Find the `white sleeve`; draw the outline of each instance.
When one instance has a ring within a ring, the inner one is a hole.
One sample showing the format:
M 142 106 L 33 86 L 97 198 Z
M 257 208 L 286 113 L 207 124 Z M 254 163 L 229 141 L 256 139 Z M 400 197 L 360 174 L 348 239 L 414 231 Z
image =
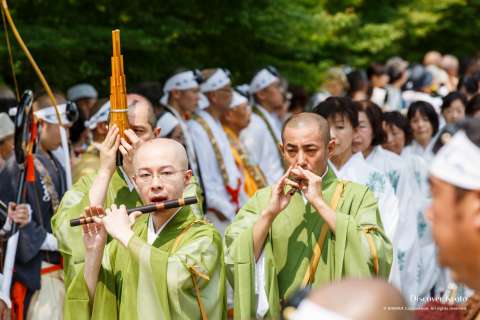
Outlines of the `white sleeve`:
M 195 137 L 193 141 L 204 189 L 205 196 L 206 198 L 207 208 L 212 208 L 217 210 L 223 214 L 228 218 L 232 220 L 236 212 L 235 207 L 229 200 L 230 196 L 226 190 L 223 179 L 218 166 L 214 151 L 209 140 L 208 136 L 200 125 L 194 121 L 189 121 L 189 128 L 192 137 Z
M 383 188 L 385 189 L 383 193 L 377 193 L 379 209 L 383 224 L 385 233 L 390 240 L 391 240 L 393 245 L 396 246 L 393 242 L 396 238 L 397 225 L 398 225 L 400 213 L 399 212 L 399 204 L 398 199 L 395 195 L 393 188 L 387 180 Z
M 40 248 L 41 250 L 50 251 L 57 251 L 58 249 L 58 243 L 56 238 L 51 233 L 47 233 L 47 235 L 45 239 Z
M 258 302 L 256 311 L 257 319 L 263 319 L 269 308 L 268 300 L 265 289 L 265 283 L 264 256 L 263 251 L 256 263 L 255 268 L 255 290 Z

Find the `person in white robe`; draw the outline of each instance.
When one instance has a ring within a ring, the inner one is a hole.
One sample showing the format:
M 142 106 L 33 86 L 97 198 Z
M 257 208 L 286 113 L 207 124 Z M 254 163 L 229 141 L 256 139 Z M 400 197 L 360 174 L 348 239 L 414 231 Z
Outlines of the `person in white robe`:
M 208 99 L 208 106 L 203 110 L 197 110 L 195 116 L 188 123 L 190 132 L 193 138 L 193 142 L 198 159 L 200 174 L 203 181 L 206 200 L 206 218 L 212 222 L 222 234 L 229 223 L 234 217 L 239 208 L 247 199 L 243 186 L 244 182 L 240 171 L 236 165 L 231 151 L 229 142 L 220 122 L 221 115 L 229 108 L 232 96 L 231 81 L 227 72 L 222 69 L 205 70 L 206 80 L 199 87 Z
M 432 148 L 435 140 L 435 137 L 439 129 L 439 121 L 438 114 L 429 102 L 418 101 L 411 104 L 408 110 L 407 115 L 412 131 L 413 137 L 412 143 L 403 150 L 402 153 L 409 154 L 414 154 L 420 156 L 428 163 L 430 163 L 433 157 Z
M 429 195 L 425 188 L 426 182 L 426 166 L 421 158 L 416 164 L 414 160 L 418 156 L 407 156 L 403 158 L 381 146 L 387 139 L 387 135 L 382 124 L 383 118 L 381 109 L 373 103 L 365 101 L 357 104 L 359 112 L 359 128 L 353 146 L 354 152 L 362 152 L 366 162 L 389 178 L 399 202 L 399 208 L 400 216 L 395 240 L 397 261 L 399 269 L 399 277 L 395 283 L 405 296 L 428 297 L 433 287 L 439 282 L 443 283 L 443 271 L 435 259 L 435 246 L 431 237 L 431 230 L 426 222 L 425 209 L 429 203 Z M 410 301 L 413 307 L 418 300 L 414 299 Z
M 281 177 L 284 171 L 283 161 L 280 153 L 279 146 L 281 139 L 281 122 L 276 112 L 280 111 L 283 107 L 283 101 L 282 90 L 277 72 L 273 68 L 269 67 L 261 70 L 255 75 L 250 84 L 249 92 L 253 95 L 255 102 L 252 108 L 252 114 L 249 126 L 242 131 L 240 135 L 240 139 L 245 146 L 253 161 L 258 163 L 267 180 L 268 184 L 273 184 Z
M 367 163 L 360 152 L 354 154 L 352 146 L 354 137 L 358 126 L 358 112 L 356 106 L 350 98 L 344 97 L 330 97 L 313 108 L 313 111 L 327 119 L 329 124 L 331 137 L 335 142 L 335 151 L 329 161 L 332 168 L 338 178 L 355 182 L 368 186 L 375 196 L 378 202 L 379 210 L 385 233 L 392 243 L 394 256 L 389 279 L 388 280 L 400 288 L 400 274 L 395 242 L 396 238 L 397 227 L 399 220 L 399 205 L 398 200 L 388 179 L 382 172 L 374 168 Z
M 160 100 L 166 111 L 172 114 L 176 119 L 182 131 L 185 148 L 186 148 L 190 167 L 194 175 L 198 177 L 199 173 L 198 169 L 197 158 L 193 144 L 193 139 L 188 129 L 187 121 L 196 110 L 199 100 L 199 85 L 197 81 L 199 79 L 196 73 L 192 71 L 184 71 L 175 74 L 166 81 L 163 90 L 164 94 Z M 163 126 L 161 135 L 163 133 L 166 123 L 160 118 L 157 123 L 157 128 Z

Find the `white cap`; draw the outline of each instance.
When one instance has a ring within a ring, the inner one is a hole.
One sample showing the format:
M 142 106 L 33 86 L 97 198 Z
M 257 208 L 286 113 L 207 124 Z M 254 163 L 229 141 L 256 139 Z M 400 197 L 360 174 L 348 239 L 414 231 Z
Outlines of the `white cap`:
M 451 139 L 448 143 L 441 148 L 435 157 L 430 168 L 430 175 L 434 176 L 446 182 L 464 189 L 471 190 L 480 190 L 480 148 L 473 143 L 467 136 L 464 131 L 458 131 Z
M 0 112 L 0 140 L 2 140 L 9 136 L 13 135 L 15 130 L 14 128 L 14 124 L 10 118 L 7 113 L 2 112 L 1 114 Z
M 176 117 L 171 113 L 169 112 L 165 112 L 158 120 L 156 126 L 156 127 L 161 129 L 160 133 L 160 137 L 165 137 L 169 135 L 180 123 Z
M 198 108 L 199 110 L 203 110 L 209 107 L 209 101 L 207 97 L 202 93 L 200 93 L 199 96 L 198 104 Z
M 93 115 L 90 118 L 90 119 L 84 122 L 84 126 L 89 129 L 92 130 L 96 128 L 98 124 L 103 122 L 107 122 L 110 110 L 110 101 L 107 101 L 107 102 L 103 104 L 99 110 Z
M 233 91 L 232 99 L 230 104 L 230 108 L 234 108 L 248 102 L 248 99 L 242 95 L 235 91 Z
M 173 90 L 186 90 L 196 88 L 199 86 L 195 78 L 193 71 L 186 71 L 184 72 L 178 73 L 168 79 L 165 84 L 163 88 L 164 94 L 160 100 L 163 105 L 167 105 L 168 103 L 169 92 Z
M 34 113 L 36 117 L 45 121 L 51 124 L 59 124 L 55 110 L 54 106 L 50 106 L 35 112 Z M 67 124 L 71 124 L 69 120 L 67 119 L 66 114 L 66 104 L 60 104 L 62 105 L 57 105 L 61 118 L 62 123 L 63 125 Z
M 264 68 L 257 73 L 252 80 L 250 84 L 250 91 L 253 95 L 254 94 L 263 89 L 267 87 L 276 81 L 279 81 L 280 79 L 270 71 L 266 68 Z
M 200 89 L 202 93 L 211 92 L 211 91 L 215 91 L 222 88 L 231 83 L 229 76 L 225 70 L 219 68 L 209 78 L 200 85 Z
M 85 83 L 81 83 L 83 84 L 78 84 L 73 86 L 68 89 L 67 94 L 68 100 L 73 101 L 84 98 L 97 98 L 98 94 L 94 87 L 92 85 Z

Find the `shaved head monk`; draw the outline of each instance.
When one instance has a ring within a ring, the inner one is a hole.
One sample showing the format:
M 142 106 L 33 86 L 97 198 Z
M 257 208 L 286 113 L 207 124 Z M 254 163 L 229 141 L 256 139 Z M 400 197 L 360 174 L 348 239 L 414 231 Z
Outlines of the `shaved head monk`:
M 150 214 L 134 213 L 129 217 L 124 205 L 118 207 L 114 204 L 107 211 L 98 206 L 86 208 L 85 215 L 94 217 L 95 223 L 84 226 L 85 264 L 83 271 L 75 277 L 68 291 L 65 315 L 67 319 L 209 319 L 222 319 L 226 316 L 225 281 L 221 237 L 213 226 L 197 219 L 189 206 L 176 209 L 163 209 Z M 133 159 L 134 181 L 139 195 L 144 203 L 154 203 L 181 198 L 192 176 L 184 147 L 174 140 L 157 138 L 142 143 L 136 151 Z M 104 143 L 114 150 L 120 144 L 116 134 L 110 134 Z M 114 239 L 106 245 L 107 235 Z
M 387 282 L 379 279 L 343 279 L 345 280 L 335 281 L 315 290 L 309 294 L 308 298 L 302 301 L 293 316 L 288 319 L 297 320 L 312 320 L 316 319 L 345 320 L 380 319 L 385 320 L 414 320 L 413 313 L 408 310 L 407 304 L 404 298 L 398 290 Z
M 346 181 L 339 181 L 327 161 L 335 149 L 329 135 L 328 122 L 321 116 L 311 113 L 301 113 L 291 117 L 284 125 L 282 132 L 282 142 L 279 146 L 284 159 L 289 167 L 276 184 L 258 191 L 239 212 L 225 234 L 226 251 L 225 256 L 228 279 L 234 290 L 235 319 L 266 318 L 278 318 L 280 314 L 280 301 L 287 298 L 299 288 L 307 286 L 315 287 L 346 276 L 365 278 L 375 277 L 388 278 L 392 257 L 391 244 L 384 234 L 377 203 L 371 191 L 365 186 Z

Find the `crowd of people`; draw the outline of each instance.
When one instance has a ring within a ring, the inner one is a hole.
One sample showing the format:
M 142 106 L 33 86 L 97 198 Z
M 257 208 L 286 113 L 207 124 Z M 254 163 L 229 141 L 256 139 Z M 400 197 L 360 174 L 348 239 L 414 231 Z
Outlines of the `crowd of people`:
M 480 113 L 480 59 L 459 60 L 431 50 L 418 65 L 395 56 L 384 63 L 373 63 L 365 70 L 339 66 L 327 71 L 322 87 L 311 96 L 302 88 L 293 86 L 271 65 L 254 73 L 249 84 L 236 84 L 227 69 L 177 70 L 163 83 L 146 82 L 131 86 L 127 98 L 129 128 L 123 132 L 110 119 L 110 98 L 100 98 L 95 87 L 84 82 L 54 95 L 61 114 L 61 126 L 47 93 L 36 93 L 33 108 L 38 127 L 38 145 L 32 161 L 35 179 L 29 180 L 22 202 L 17 204 L 20 167 L 14 147 L 16 95 L 7 87 L 0 88 L 0 209 L 3 219 L 4 254 L 13 225 L 18 226 L 19 234 L 11 288 L 0 290 L 1 319 L 238 319 L 444 319 L 449 312 L 461 319 L 476 319 L 480 310 L 478 271 L 480 192 Z M 178 208 L 164 208 L 147 215 L 137 211 L 128 216 L 126 208 L 195 196 L 198 203 Z M 71 228 L 70 220 L 84 215 L 95 222 Z M 429 304 L 434 300 L 447 306 L 440 312 Z

